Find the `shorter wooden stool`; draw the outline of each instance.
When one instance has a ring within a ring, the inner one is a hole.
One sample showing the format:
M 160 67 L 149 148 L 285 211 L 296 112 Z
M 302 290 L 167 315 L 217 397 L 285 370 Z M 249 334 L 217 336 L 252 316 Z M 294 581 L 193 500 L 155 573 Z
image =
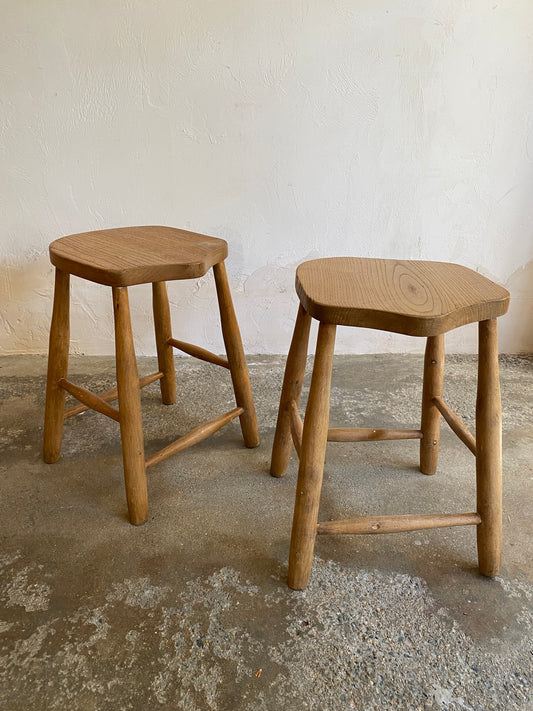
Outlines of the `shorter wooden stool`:
M 52 464 L 60 455 L 64 419 L 89 409 L 95 410 L 120 423 L 126 493 L 130 523 L 143 524 L 148 516 L 146 468 L 204 439 L 238 416 L 246 447 L 255 447 L 260 443 L 248 372 L 237 322 L 234 311 L 224 263 L 228 250 L 224 240 L 168 227 L 148 226 L 112 229 L 65 236 L 50 244 L 50 260 L 56 268 L 54 300 L 50 339 L 44 429 L 44 460 Z M 159 379 L 163 404 L 173 404 L 176 399 L 176 389 L 173 348 L 230 370 L 237 407 L 192 430 L 145 461 L 141 412 L 140 389 Z M 67 380 L 69 344 L 69 274 L 112 287 L 114 312 L 117 386 L 99 396 Z M 196 346 L 172 338 L 170 312 L 165 281 L 202 277 L 212 266 L 214 274 L 227 360 Z M 139 379 L 136 362 L 129 310 L 128 286 L 142 283 L 152 283 L 154 320 L 159 371 Z M 82 404 L 64 411 L 66 391 Z M 108 403 L 118 399 L 118 409 Z
M 500 568 L 502 515 L 501 492 L 501 418 L 496 319 L 508 310 L 509 292 L 479 274 L 459 265 L 434 262 L 355 258 L 313 259 L 300 265 L 296 274 L 296 290 L 301 302 L 286 366 L 272 455 L 271 474 L 279 478 L 286 473 L 292 439 L 300 459 L 289 561 L 289 587 L 304 589 L 309 579 L 316 534 L 349 533 L 386 533 L 471 524 L 477 526 L 478 560 L 481 574 L 495 576 Z M 346 442 L 377 440 L 420 439 L 420 471 L 426 475 L 436 472 L 441 415 L 476 457 L 477 510 L 471 513 L 369 517 L 338 521 L 317 522 L 327 441 Z M 427 338 L 424 366 L 421 425 L 420 430 L 392 430 L 357 428 L 329 429 L 329 400 L 336 325 L 365 327 Z M 479 356 L 476 416 L 476 439 L 442 399 L 444 363 L 444 333 L 471 322 L 479 322 Z M 304 422 L 300 418 L 298 407 L 305 368 L 311 317 L 320 322 L 312 377 Z

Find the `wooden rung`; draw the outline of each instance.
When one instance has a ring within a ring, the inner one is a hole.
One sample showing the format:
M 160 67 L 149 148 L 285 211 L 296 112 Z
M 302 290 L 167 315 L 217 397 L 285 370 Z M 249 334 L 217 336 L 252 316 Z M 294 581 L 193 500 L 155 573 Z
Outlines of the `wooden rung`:
M 290 423 L 290 429 L 293 443 L 299 457 L 300 454 L 303 432 L 303 424 L 296 402 L 293 400 L 290 405 L 289 411 Z
M 479 513 L 472 513 L 446 514 L 418 515 L 404 515 L 369 517 L 362 517 L 354 519 L 321 522 L 317 523 L 317 533 L 322 534 L 372 534 L 406 532 L 427 529 L 468 525 L 478 525 L 482 522 Z
M 465 424 L 460 419 L 439 396 L 435 396 L 432 400 L 439 411 L 452 430 L 474 455 L 477 453 L 476 440 Z
M 157 372 L 143 377 L 139 379 L 139 386 L 141 389 L 150 384 L 163 377 L 163 372 Z M 74 406 L 65 411 L 64 418 L 68 418 L 86 411 L 91 408 L 84 404 Z M 102 401 L 109 402 L 118 399 L 118 391 L 116 386 L 98 396 Z
M 349 442 L 374 441 L 412 439 L 421 439 L 423 435 L 421 430 L 394 429 L 355 428 L 334 428 L 328 430 L 327 440 L 334 442 Z
M 87 409 L 91 409 L 99 412 L 118 422 L 120 418 L 119 411 L 114 408 L 110 405 L 105 400 L 86 389 L 76 385 L 63 378 L 58 381 L 58 385 L 72 395 L 78 400 L 85 405 Z
M 147 459 L 145 463 L 147 469 L 148 468 L 181 451 L 203 440 L 244 412 L 244 408 L 238 407 L 208 422 L 202 424 L 196 427 L 169 445 Z
M 167 342 L 170 345 L 194 357 L 207 362 L 227 368 L 229 368 L 229 364 L 227 360 L 207 350 L 193 344 L 177 340 L 173 338 L 169 338 Z
M 163 378 L 165 374 L 159 370 L 158 372 L 144 376 L 139 379 L 139 385 L 140 389 L 141 389 L 150 384 L 154 382 Z

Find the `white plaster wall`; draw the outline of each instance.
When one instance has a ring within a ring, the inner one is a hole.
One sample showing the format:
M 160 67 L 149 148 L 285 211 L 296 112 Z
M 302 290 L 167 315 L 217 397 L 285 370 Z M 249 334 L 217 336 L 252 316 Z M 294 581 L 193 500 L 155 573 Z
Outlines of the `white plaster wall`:
M 48 242 L 64 234 L 130 224 L 169 224 L 220 236 L 230 242 L 228 269 L 247 353 L 286 353 L 297 305 L 292 283 L 296 264 L 310 256 L 347 255 L 448 260 L 465 264 L 508 286 L 514 296 L 511 311 L 501 323 L 501 349 L 512 352 L 533 350 L 533 3 L 529 0 L 165 0 L 0 0 L 0 353 L 46 353 L 53 278 L 46 254 Z M 221 352 L 212 278 L 170 284 L 176 336 Z M 73 279 L 72 351 L 97 354 L 113 352 L 110 290 Z M 355 329 L 339 330 L 338 352 L 374 352 L 420 350 L 420 340 Z M 148 287 L 131 289 L 137 352 L 154 354 Z M 476 328 L 466 326 L 448 337 L 448 350 L 474 351 Z

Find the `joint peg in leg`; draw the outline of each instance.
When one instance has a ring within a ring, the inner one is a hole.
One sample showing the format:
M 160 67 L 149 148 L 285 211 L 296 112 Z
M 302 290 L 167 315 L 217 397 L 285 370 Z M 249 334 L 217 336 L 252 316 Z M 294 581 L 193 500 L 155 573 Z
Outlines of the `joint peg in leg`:
M 420 443 L 420 469 L 423 474 L 431 475 L 436 472 L 438 459 L 440 432 L 440 421 L 441 415 L 432 398 L 442 396 L 442 392 L 444 372 L 444 333 L 439 335 L 427 338 L 424 363 L 421 428 L 422 436 Z
M 480 571 L 483 575 L 491 577 L 499 573 L 501 561 L 502 535 L 502 448 L 501 403 L 499 377 L 497 334 L 497 319 L 479 322 L 479 343 L 478 384 L 476 408 L 476 450 L 477 509 L 482 521 L 477 527 L 478 558 Z

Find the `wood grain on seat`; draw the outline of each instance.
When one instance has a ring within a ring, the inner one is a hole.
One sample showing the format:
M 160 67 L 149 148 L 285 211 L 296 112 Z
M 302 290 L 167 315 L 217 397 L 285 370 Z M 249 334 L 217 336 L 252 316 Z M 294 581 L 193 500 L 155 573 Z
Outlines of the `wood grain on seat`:
M 510 296 L 507 290 L 479 274 L 461 265 L 427 261 L 403 261 L 387 259 L 335 257 L 307 261 L 299 266 L 296 273 L 296 291 L 305 310 L 314 318 L 324 323 L 372 328 L 415 336 L 434 336 L 465 324 L 499 317 L 507 311 Z
M 145 283 L 202 277 L 211 267 L 227 258 L 227 243 L 222 239 L 164 226 L 135 226 L 82 233 L 63 237 L 50 244 L 50 262 L 63 271 L 105 285 L 117 287 Z

